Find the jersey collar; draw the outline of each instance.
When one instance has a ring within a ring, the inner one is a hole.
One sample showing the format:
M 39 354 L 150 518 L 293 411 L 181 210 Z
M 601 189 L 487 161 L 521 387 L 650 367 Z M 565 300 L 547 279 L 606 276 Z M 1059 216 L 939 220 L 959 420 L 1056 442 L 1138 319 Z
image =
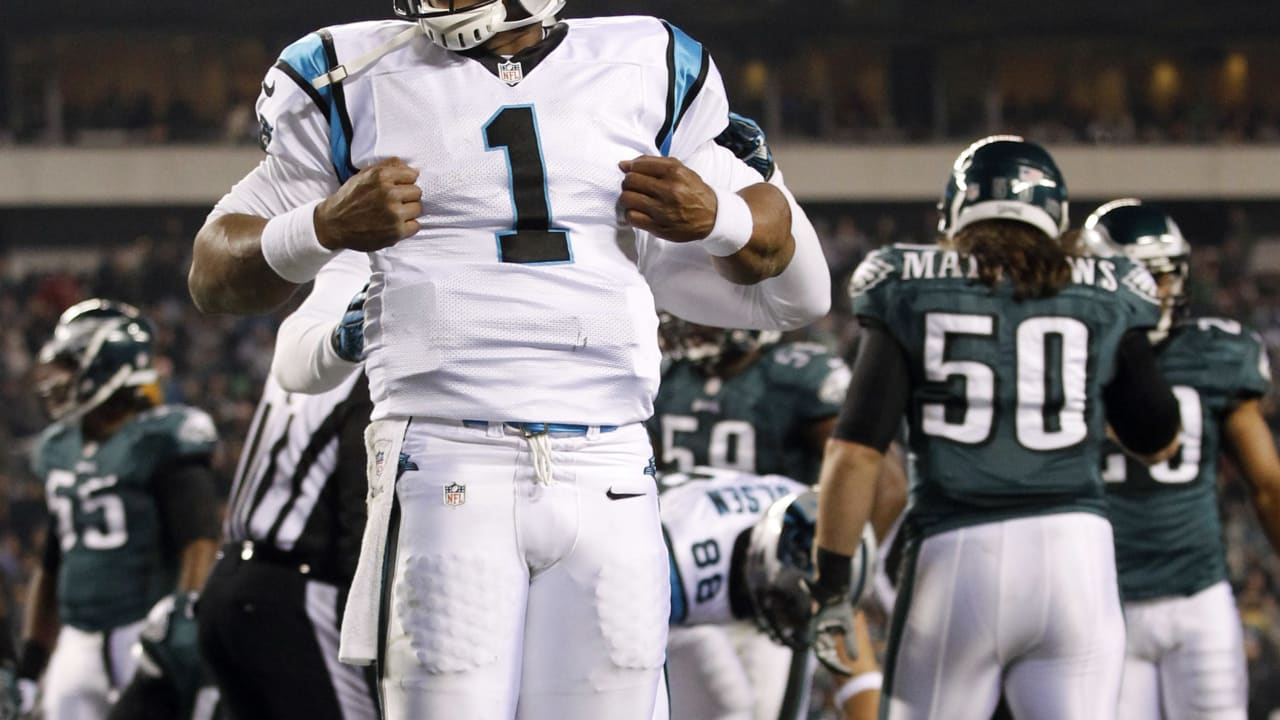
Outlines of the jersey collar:
M 543 39 L 534 45 L 519 52 L 509 58 L 492 52 L 482 46 L 459 53 L 480 63 L 494 76 L 514 85 L 504 78 L 500 71 L 500 65 L 517 64 L 521 69 L 522 76 L 527 77 L 539 63 L 561 44 L 567 34 L 568 25 L 562 21 L 548 30 Z

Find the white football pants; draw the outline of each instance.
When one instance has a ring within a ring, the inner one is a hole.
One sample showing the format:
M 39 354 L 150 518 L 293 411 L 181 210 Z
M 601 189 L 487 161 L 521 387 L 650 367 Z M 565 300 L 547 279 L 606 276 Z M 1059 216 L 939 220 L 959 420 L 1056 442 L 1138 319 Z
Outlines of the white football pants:
M 644 473 L 652 455 L 647 434 L 639 423 L 605 433 L 596 427 L 582 435 L 556 434 L 528 437 L 498 422 L 477 429 L 450 422 L 412 421 L 402 447 L 409 463 L 396 485 L 400 522 L 390 586 L 382 688 L 389 720 L 651 720 L 664 657 L 670 597 L 668 560 L 659 518 L 654 478 Z
M 791 650 L 773 642 L 750 623 L 741 622 L 726 626 L 706 625 L 671 629 L 667 651 L 672 720 L 776 720 L 785 693 L 791 658 Z
M 964 527 L 930 536 L 905 558 L 904 581 L 898 592 L 890 644 L 886 687 L 890 720 L 989 720 L 1002 690 L 1015 717 L 1021 720 L 1110 720 L 1115 718 L 1124 656 L 1125 633 L 1117 585 L 1111 528 L 1106 518 L 1083 512 L 1028 517 Z
M 1119 720 L 1244 720 L 1247 715 L 1247 676 L 1241 624 L 1229 584 L 1224 580 L 1191 596 L 1163 598 L 1124 603 L 1128 640 L 1121 694 Z
M 136 663 L 131 651 L 141 632 L 145 619 L 104 632 L 89 632 L 65 625 L 61 628 L 44 677 L 42 708 L 45 720 L 105 720 L 119 692 L 132 678 Z

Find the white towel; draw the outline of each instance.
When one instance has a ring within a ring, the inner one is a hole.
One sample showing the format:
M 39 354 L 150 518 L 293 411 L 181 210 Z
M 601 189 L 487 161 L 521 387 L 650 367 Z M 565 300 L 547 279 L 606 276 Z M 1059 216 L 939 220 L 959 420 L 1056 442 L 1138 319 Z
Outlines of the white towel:
M 369 665 L 376 660 L 382 593 L 383 567 L 401 450 L 408 423 L 407 419 L 373 421 L 366 429 L 367 473 L 369 486 L 367 498 L 368 515 L 358 564 L 350 590 L 342 624 L 339 658 L 344 664 Z

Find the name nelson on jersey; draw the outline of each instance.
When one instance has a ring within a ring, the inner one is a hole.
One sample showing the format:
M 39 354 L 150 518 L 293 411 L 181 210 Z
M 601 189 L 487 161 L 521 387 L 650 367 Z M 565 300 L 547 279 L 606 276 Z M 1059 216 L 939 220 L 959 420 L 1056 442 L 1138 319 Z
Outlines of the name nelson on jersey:
M 763 483 L 758 483 L 707 489 L 706 494 L 719 516 L 744 513 L 757 514 L 778 499 L 794 491 L 785 484 L 770 485 Z

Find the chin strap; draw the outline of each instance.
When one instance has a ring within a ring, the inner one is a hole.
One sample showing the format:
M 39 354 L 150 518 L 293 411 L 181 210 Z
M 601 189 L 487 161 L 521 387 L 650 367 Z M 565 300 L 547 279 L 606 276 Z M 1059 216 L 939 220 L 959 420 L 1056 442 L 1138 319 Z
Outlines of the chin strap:
M 424 32 L 420 25 L 415 23 L 410 27 L 405 29 L 383 45 L 347 63 L 341 64 L 314 79 L 311 84 L 315 89 L 320 90 L 332 84 L 340 82 L 364 69 L 384 56 L 410 42 Z

